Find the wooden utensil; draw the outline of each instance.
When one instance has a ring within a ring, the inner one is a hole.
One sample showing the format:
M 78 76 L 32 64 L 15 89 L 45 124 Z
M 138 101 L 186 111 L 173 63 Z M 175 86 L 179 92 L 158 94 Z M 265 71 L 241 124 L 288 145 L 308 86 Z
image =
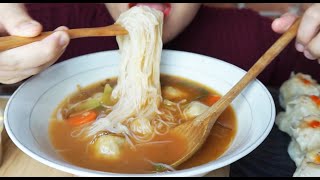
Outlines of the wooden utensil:
M 223 111 L 227 108 L 234 98 L 254 79 L 269 65 L 272 61 L 289 43 L 296 35 L 301 20 L 302 19 L 298 18 L 288 31 L 281 36 L 258 60 L 249 70 L 241 80 L 213 105 L 206 111 L 191 121 L 188 121 L 174 128 L 171 132 L 184 137 L 187 141 L 187 150 L 180 159 L 170 165 L 173 167 L 176 167 L 188 159 L 200 148 L 207 138 L 214 124 Z
M 111 36 L 122 35 L 128 34 L 127 30 L 117 24 L 113 24 L 113 25 L 103 27 L 91 28 L 87 28 L 73 29 L 65 30 L 69 35 L 71 39 L 87 37 L 107 36 Z M 41 40 L 53 33 L 53 31 L 47 31 L 49 32 L 44 32 L 39 35 L 40 36 L 32 37 L 26 37 L 10 36 L 0 37 L 0 51 L 2 51 L 10 49 L 24 45 L 37 41 Z

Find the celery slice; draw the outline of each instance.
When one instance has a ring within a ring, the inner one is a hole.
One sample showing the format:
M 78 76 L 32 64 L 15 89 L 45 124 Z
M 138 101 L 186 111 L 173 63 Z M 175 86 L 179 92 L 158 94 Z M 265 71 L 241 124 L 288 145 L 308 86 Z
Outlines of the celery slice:
M 70 110 L 73 112 L 79 112 L 91 110 L 96 108 L 100 106 L 101 104 L 100 105 L 100 100 L 96 98 L 90 98 L 78 104 Z
M 101 100 L 103 104 L 110 106 L 115 104 L 114 103 L 111 97 L 112 90 L 113 90 L 111 86 L 108 84 L 105 85 L 105 86 L 103 95 Z

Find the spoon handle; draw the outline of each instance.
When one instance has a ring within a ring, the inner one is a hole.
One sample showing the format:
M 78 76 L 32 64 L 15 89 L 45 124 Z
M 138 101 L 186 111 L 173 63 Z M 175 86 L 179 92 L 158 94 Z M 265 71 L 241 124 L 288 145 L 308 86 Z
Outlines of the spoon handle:
M 236 96 L 254 79 L 271 63 L 274 59 L 291 41 L 296 35 L 301 20 L 300 16 L 289 29 L 289 30 L 284 33 L 257 61 L 234 87 L 230 90 L 216 103 L 212 106 L 210 108 L 207 112 L 207 116 L 210 116 L 214 114 L 221 114 Z M 214 122 L 210 122 L 210 123 L 214 124 Z
M 126 30 L 119 25 L 115 24 L 112 25 L 104 27 L 91 28 L 87 28 L 73 29 L 65 30 L 69 35 L 71 39 L 86 37 L 108 36 L 124 35 L 128 33 Z M 35 37 L 26 37 L 12 36 L 8 36 L 0 37 L 0 51 L 2 51 L 10 49 L 24 45 L 37 41 L 41 40 L 53 33 L 53 31 L 46 31 L 48 32 L 44 32 L 39 35 Z

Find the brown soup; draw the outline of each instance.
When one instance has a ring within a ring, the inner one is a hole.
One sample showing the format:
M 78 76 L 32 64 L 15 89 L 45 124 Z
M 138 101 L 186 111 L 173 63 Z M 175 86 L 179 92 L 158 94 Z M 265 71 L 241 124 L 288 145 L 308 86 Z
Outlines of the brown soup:
M 135 150 L 128 143 L 122 147 L 120 155 L 115 158 L 101 158 L 92 147 L 92 139 L 85 139 L 72 136 L 73 131 L 81 126 L 75 127 L 67 123 L 66 120 L 57 120 L 57 113 L 58 109 L 62 109 L 69 104 L 74 104 L 90 97 L 99 92 L 103 92 L 106 83 L 113 87 L 116 85 L 116 78 L 112 78 L 83 88 L 79 88 L 79 91 L 73 94 L 62 102 L 53 114 L 50 123 L 49 132 L 51 141 L 57 152 L 67 161 L 75 165 L 86 168 L 96 170 L 119 173 L 147 173 L 158 172 L 166 170 L 163 166 L 154 163 L 160 163 L 169 164 L 175 161 L 182 155 L 186 148 L 185 142 L 186 140 L 173 134 L 167 133 L 163 135 L 156 135 L 150 141 L 142 143 L 135 143 Z M 176 169 L 184 169 L 194 167 L 209 162 L 218 158 L 226 151 L 234 138 L 237 130 L 237 126 L 235 114 L 232 108 L 228 107 L 219 118 L 213 127 L 210 135 L 201 149 L 189 160 Z M 217 100 L 216 97 L 219 96 L 215 91 L 201 84 L 179 77 L 170 76 L 161 74 L 162 97 L 176 103 L 184 99 L 185 103 L 181 105 L 181 109 L 170 112 L 176 119 L 180 119 L 179 123 L 183 123 L 186 119 L 183 119 L 179 113 L 192 101 L 198 101 L 209 106 Z M 165 93 L 168 87 L 173 88 L 178 90 L 184 92 L 183 97 L 173 97 Z M 94 109 L 98 114 L 104 111 L 104 107 L 98 107 Z M 61 112 L 63 119 L 67 119 L 68 113 L 63 111 Z M 162 110 L 166 108 L 164 104 L 161 104 L 159 109 Z

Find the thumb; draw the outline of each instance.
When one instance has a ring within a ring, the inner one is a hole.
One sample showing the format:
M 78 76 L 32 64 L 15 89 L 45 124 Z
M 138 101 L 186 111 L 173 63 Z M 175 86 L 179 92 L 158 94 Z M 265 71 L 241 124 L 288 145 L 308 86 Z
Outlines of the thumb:
M 289 28 L 294 22 L 297 17 L 296 15 L 289 13 L 285 13 L 287 14 L 283 14 L 280 18 L 275 19 L 272 23 L 272 27 L 273 31 L 277 32 L 278 33 L 283 33 L 289 29 Z
M 0 23 L 10 35 L 13 35 L 25 37 L 32 37 L 36 36 L 40 34 L 42 30 L 42 27 L 40 23 L 32 19 L 28 14 L 23 4 L 19 3 L 4 3 L 0 4 Z

